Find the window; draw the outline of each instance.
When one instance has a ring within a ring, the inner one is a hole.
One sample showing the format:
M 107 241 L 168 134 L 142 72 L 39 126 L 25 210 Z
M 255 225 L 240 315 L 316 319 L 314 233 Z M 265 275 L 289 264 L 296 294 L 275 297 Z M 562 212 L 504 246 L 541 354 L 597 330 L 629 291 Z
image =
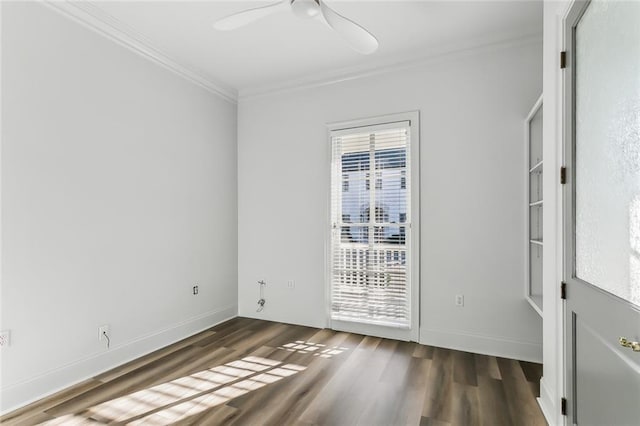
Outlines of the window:
M 330 290 L 331 294 L 330 310 L 332 320 L 346 321 L 405 328 L 412 328 L 411 253 L 411 134 L 409 120 L 384 124 L 331 131 L 332 158 L 331 213 L 332 226 Z M 345 175 L 350 183 L 349 190 L 344 190 Z M 375 185 L 370 185 L 371 178 L 375 178 Z
M 376 181 L 376 190 L 382 190 L 382 178 L 377 178 Z
M 342 186 L 342 190 L 346 193 L 349 189 L 349 183 L 348 174 L 343 174 Z

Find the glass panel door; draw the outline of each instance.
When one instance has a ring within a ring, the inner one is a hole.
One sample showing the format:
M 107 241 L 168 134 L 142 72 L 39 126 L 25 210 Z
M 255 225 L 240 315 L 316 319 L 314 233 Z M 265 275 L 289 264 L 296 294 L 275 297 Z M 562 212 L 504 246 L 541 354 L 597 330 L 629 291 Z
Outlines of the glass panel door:
M 640 307 L 640 2 L 593 1 L 586 10 L 575 30 L 575 136 L 577 141 L 575 155 L 575 239 L 575 265 L 577 277 Z
M 567 59 L 564 106 L 566 183 L 564 189 L 564 278 L 567 288 L 565 304 L 565 350 L 567 413 L 569 424 L 588 425 L 636 425 L 640 416 L 640 276 L 638 250 L 640 235 L 640 33 L 640 2 L 628 1 L 594 0 L 590 2 L 576 0 L 569 11 L 566 21 Z

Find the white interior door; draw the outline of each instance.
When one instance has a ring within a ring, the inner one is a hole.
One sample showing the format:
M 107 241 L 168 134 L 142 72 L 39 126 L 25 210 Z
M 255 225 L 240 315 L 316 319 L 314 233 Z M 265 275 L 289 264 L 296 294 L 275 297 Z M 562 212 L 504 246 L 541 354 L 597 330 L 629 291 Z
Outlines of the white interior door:
M 565 308 L 566 342 L 567 392 L 569 423 L 583 425 L 640 425 L 640 346 L 632 343 L 640 341 L 640 2 L 633 1 L 595 0 L 590 2 L 576 1 L 566 21 L 567 67 L 565 74 L 565 106 L 567 183 L 565 189 L 565 280 L 567 284 L 567 299 Z

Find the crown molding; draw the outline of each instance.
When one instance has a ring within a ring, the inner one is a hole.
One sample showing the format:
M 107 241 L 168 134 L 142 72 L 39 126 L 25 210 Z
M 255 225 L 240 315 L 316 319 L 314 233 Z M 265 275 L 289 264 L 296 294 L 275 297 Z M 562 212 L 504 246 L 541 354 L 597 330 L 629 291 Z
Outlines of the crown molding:
M 95 5 L 82 1 L 59 1 L 43 0 L 42 4 L 57 12 L 113 41 L 171 71 L 191 82 L 224 99 L 235 104 L 238 100 L 237 90 L 203 75 L 199 72 L 181 64 L 176 60 L 156 46 L 142 34 L 107 13 Z
M 229 102 L 237 104 L 239 99 L 248 99 L 280 93 L 326 86 L 348 81 L 430 65 L 471 55 L 538 43 L 542 43 L 542 34 L 519 35 L 509 38 L 498 39 L 494 38 L 476 39 L 471 43 L 467 42 L 436 47 L 417 58 L 397 57 L 319 73 L 301 78 L 290 79 L 274 83 L 246 87 L 238 90 L 180 63 L 162 50 L 142 34 L 96 6 L 86 1 L 54 0 L 40 0 L 40 3 L 167 69 Z
M 515 37 L 500 40 L 492 39 L 477 40 L 472 44 L 467 43 L 447 46 L 432 50 L 426 54 L 410 60 L 393 59 L 377 63 L 372 63 L 320 73 L 302 78 L 289 80 L 269 85 L 262 85 L 244 88 L 239 90 L 239 100 L 249 99 L 299 90 L 315 88 L 378 75 L 431 65 L 436 63 L 459 59 L 467 56 L 523 46 L 533 44 L 542 44 L 542 33 Z

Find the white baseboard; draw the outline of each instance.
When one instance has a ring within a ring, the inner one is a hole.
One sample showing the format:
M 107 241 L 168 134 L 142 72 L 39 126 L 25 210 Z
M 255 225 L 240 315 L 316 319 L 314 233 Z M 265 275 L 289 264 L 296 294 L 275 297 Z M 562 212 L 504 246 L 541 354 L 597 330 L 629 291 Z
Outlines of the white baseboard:
M 543 414 L 544 415 L 549 426 L 556 426 L 556 404 L 553 402 L 557 399 L 552 396 L 552 395 L 543 377 L 540 381 L 540 396 L 537 400 Z
M 94 354 L 15 384 L 0 388 L 0 415 L 7 413 L 102 373 L 140 357 L 179 341 L 227 320 L 237 316 L 237 306 L 233 305 L 211 311 L 119 345 L 114 346 L 108 351 Z
M 434 346 L 500 357 L 540 363 L 542 363 L 542 343 L 517 341 L 500 337 L 446 330 L 439 330 L 420 328 L 420 339 L 419 343 Z

